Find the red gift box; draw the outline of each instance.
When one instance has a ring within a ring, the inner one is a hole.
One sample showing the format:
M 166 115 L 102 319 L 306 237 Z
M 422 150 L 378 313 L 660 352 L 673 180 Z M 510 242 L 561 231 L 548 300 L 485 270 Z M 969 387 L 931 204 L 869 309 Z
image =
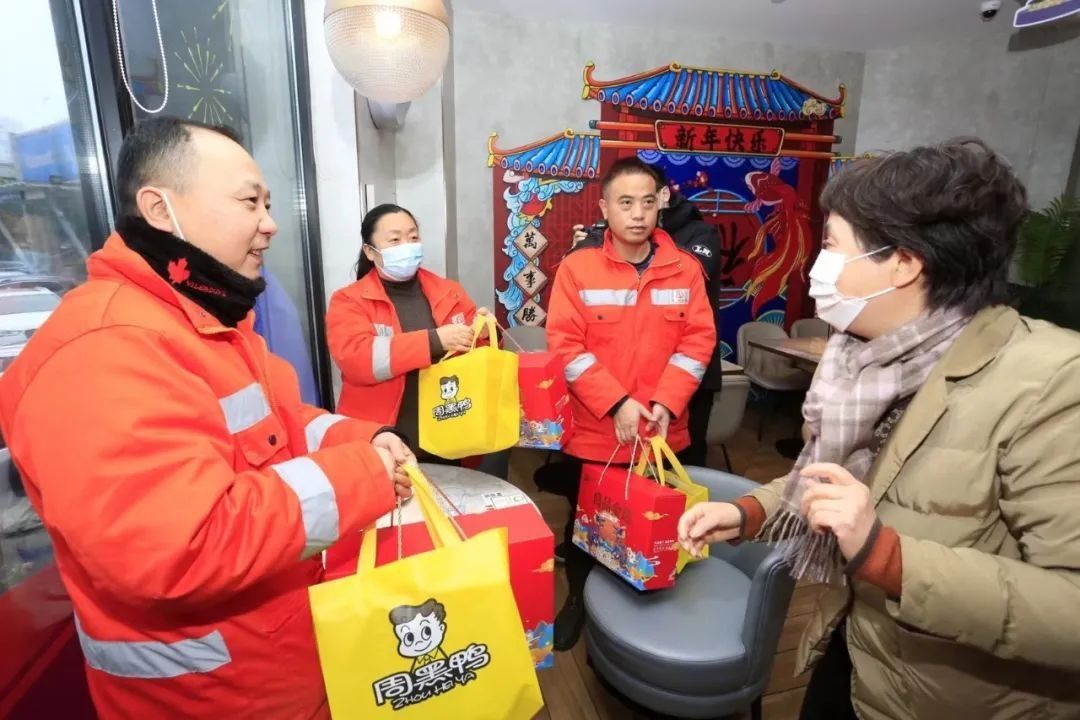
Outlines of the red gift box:
M 467 538 L 486 530 L 501 527 L 508 528 L 509 557 L 511 584 L 537 670 L 553 667 L 554 569 L 554 542 L 552 533 L 536 508 L 529 503 L 452 516 Z M 325 562 L 327 581 L 356 573 L 361 539 L 361 534 L 344 538 L 326 551 Z M 400 526 L 401 558 L 432 550 L 434 546 L 423 522 L 405 522 Z M 398 526 L 377 527 L 376 567 L 398 560 Z
M 551 450 L 560 450 L 566 446 L 572 434 L 573 426 L 568 388 L 564 374 L 565 366 L 553 352 L 531 352 L 519 354 L 519 392 L 521 407 L 521 429 L 518 447 Z
M 638 590 L 654 590 L 674 586 L 678 551 L 677 524 L 686 504 L 686 495 L 621 467 L 606 467 L 600 464 L 587 464 L 583 466 L 574 527 L 573 542 Z

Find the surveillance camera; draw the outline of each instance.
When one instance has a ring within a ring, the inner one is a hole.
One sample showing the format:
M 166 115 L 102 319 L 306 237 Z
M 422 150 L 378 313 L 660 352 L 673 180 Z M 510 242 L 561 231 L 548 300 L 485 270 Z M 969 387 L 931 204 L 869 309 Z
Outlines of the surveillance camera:
M 992 20 L 997 15 L 1001 5 L 1001 0 L 983 0 L 980 4 L 980 10 L 981 16 L 984 21 Z

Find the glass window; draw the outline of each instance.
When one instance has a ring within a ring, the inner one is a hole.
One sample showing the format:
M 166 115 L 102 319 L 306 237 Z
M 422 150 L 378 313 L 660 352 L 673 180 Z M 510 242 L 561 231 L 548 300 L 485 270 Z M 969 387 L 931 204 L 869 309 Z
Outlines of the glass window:
M 305 264 L 309 192 L 304 183 L 297 99 L 297 79 L 291 49 L 294 43 L 290 0 L 156 0 L 156 5 L 146 1 L 119 0 L 121 31 L 129 83 L 137 101 L 132 107 L 137 120 L 151 116 L 148 110 L 231 127 L 239 133 L 263 172 L 273 195 L 273 216 L 280 229 L 272 242 L 264 272 L 270 274 L 267 297 L 256 308 L 258 330 L 266 337 L 272 351 L 291 361 L 300 377 L 305 401 L 319 403 L 310 351 L 315 347 L 309 286 L 311 280 Z
M 0 291 L 0 336 L 8 329 L 36 328 L 59 303 L 60 299 L 56 294 L 43 288 L 35 289 Z M 35 323 L 31 326 L 26 325 L 27 321 Z M 29 314 L 36 317 L 27 317 Z
M 21 2 L 16 10 L 6 9 L 0 27 L 0 372 L 4 371 L 60 301 L 63 295 L 86 278 L 85 262 L 92 247 L 103 239 L 111 222 L 95 111 L 86 80 L 86 60 L 75 12 L 70 2 Z M 0 448 L 0 594 L 51 561 L 51 546 L 6 450 Z

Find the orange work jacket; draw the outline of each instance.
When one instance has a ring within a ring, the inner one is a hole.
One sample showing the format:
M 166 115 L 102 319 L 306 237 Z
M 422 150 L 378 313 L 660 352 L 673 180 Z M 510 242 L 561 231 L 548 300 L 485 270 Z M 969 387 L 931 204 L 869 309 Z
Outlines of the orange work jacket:
M 567 448 L 568 454 L 587 460 L 600 461 L 630 462 L 632 447 L 617 448 L 612 409 L 623 397 L 632 397 L 650 409 L 658 402 L 674 414 L 668 435 L 669 444 L 677 451 L 689 445 L 687 405 L 701 381 L 716 341 L 715 321 L 706 293 L 702 267 L 692 255 L 678 248 L 668 234 L 659 229 L 652 235 L 657 247 L 650 265 L 640 277 L 635 267 L 617 255 L 608 230 L 602 246 L 577 249 L 567 255 L 556 273 L 547 322 L 549 347 L 565 364 L 576 428 Z
M 337 410 L 347 416 L 389 425 L 397 423 L 405 386 L 405 375 L 412 371 L 431 367 L 432 361 L 427 331 L 403 332 L 394 306 L 388 297 L 378 273 L 373 270 L 362 279 L 334 293 L 327 313 L 327 336 L 330 353 L 342 374 L 343 386 Z M 454 323 L 472 324 L 477 308 L 459 283 L 422 269 L 417 272 L 420 286 L 430 305 L 436 327 Z
M 342 536 L 357 532 L 394 506 L 393 485 L 370 441 L 380 428 L 302 404 L 296 375 L 286 362 L 270 354 L 249 317 L 232 329 L 180 294 L 115 234 L 88 260 L 89 282 L 70 292 L 0 380 L 0 427 L 53 543 L 57 565 L 72 601 L 92 695 L 101 718 L 308 718 L 328 716 L 306 588 L 322 578 L 320 552 Z

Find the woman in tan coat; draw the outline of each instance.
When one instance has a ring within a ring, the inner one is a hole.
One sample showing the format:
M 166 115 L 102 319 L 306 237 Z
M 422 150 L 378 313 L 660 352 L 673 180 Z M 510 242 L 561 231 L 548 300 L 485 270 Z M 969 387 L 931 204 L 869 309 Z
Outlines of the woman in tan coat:
M 838 331 L 830 340 L 803 410 L 811 438 L 790 474 L 734 502 L 696 505 L 680 522 L 681 541 L 694 552 L 705 543 L 746 538 L 784 542 L 794 576 L 830 583 L 800 643 L 798 673 L 814 666 L 801 717 L 805 720 L 949 720 L 1080 719 L 1080 335 L 1019 315 L 1005 304 L 1008 269 L 1027 208 L 1025 191 L 1008 166 L 979 140 L 960 140 L 857 162 L 831 181 L 820 201 L 827 218 L 823 249 L 809 276 L 818 314 Z

